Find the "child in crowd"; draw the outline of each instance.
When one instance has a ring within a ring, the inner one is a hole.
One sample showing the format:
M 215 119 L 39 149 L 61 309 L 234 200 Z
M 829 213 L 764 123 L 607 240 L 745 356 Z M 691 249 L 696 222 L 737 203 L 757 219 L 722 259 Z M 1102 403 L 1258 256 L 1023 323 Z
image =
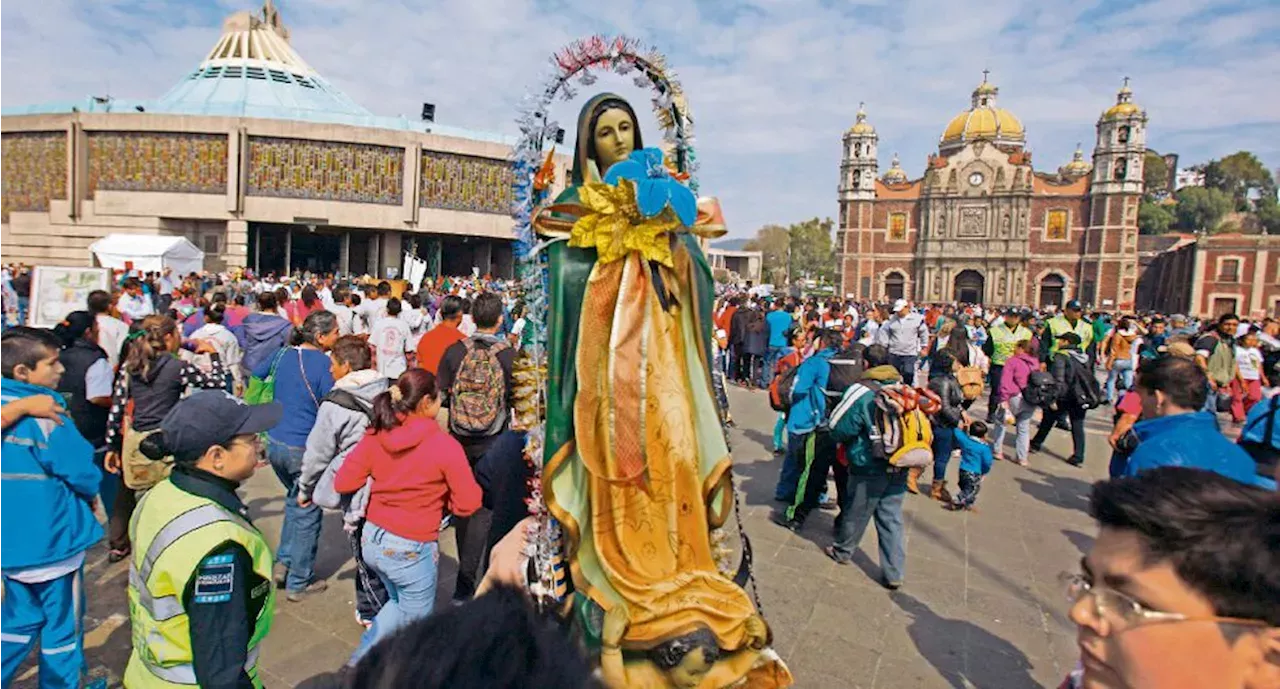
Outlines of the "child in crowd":
M 1237 375 L 1231 386 L 1231 412 L 1233 420 L 1236 424 L 1242 424 L 1251 408 L 1262 399 L 1262 387 L 1271 387 L 1264 370 L 1263 357 L 1259 343 L 1259 336 L 1256 329 L 1251 329 L 1236 341 L 1235 352 L 1237 367 Z
M 775 365 L 772 378 L 777 379 L 786 371 L 798 366 L 802 361 L 808 338 L 808 331 L 799 327 L 792 327 L 786 334 L 788 345 Z M 777 418 L 773 432 L 773 451 L 775 455 L 783 455 L 786 451 L 785 443 L 786 437 L 785 429 L 786 419 L 786 412 L 777 412 Z
M 959 473 L 959 490 L 952 502 L 944 507 L 951 510 L 972 510 L 984 476 L 990 471 L 994 461 L 992 449 L 984 440 L 988 431 L 987 425 L 982 421 L 974 420 L 968 424 L 967 433 L 964 428 L 958 427 L 954 429 L 955 443 L 961 451 L 961 463 Z
M 92 505 L 98 495 L 102 474 L 93 462 L 94 448 L 64 414 L 55 419 L 26 416 L 5 429 L 2 458 L 3 555 L 0 561 L 3 571 L 3 686 L 9 688 L 20 666 L 36 645 L 40 644 L 39 681 L 41 686 L 80 687 L 85 664 L 83 652 L 83 568 L 86 551 L 101 539 L 104 531 L 95 518 Z M 33 396 L 61 397 L 56 391 L 65 367 L 59 362 L 60 341 L 49 331 L 16 326 L 5 333 L 0 345 L 3 362 L 2 400 L 5 405 Z
M 339 338 L 332 347 L 330 372 L 335 382 L 333 388 L 321 400 L 314 425 L 307 438 L 301 473 L 298 482 L 298 503 L 305 508 L 313 502 L 326 509 L 342 509 L 344 527 L 352 547 L 356 565 L 355 602 L 357 621 L 367 629 L 387 599 L 387 591 L 375 572 L 365 563 L 362 553 L 361 538 L 372 481 L 349 496 L 341 496 L 333 489 L 334 478 L 348 455 L 365 435 L 373 413 L 373 400 L 388 388 L 391 382 L 374 369 L 370 346 L 360 336 L 348 335 Z

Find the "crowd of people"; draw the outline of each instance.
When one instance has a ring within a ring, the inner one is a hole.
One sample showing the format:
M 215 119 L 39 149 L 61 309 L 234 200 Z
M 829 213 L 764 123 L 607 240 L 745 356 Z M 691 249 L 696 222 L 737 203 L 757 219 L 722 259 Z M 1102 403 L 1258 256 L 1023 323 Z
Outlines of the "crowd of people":
M 1120 478 L 1165 465 L 1197 467 L 1268 489 L 1275 489 L 1275 440 L 1270 430 L 1279 397 L 1265 392 L 1280 360 L 1280 320 L 1248 322 L 1231 313 L 1201 324 L 1182 315 L 1086 313 L 1078 301 L 1067 302 L 1060 311 L 1013 308 L 995 312 L 967 305 L 913 305 L 900 298 L 890 305 L 735 293 L 721 295 L 715 314 L 718 372 L 733 385 L 766 391 L 777 414 L 773 452 L 782 456 L 774 497 L 781 505 L 774 520 L 787 529 L 801 530 L 808 514 L 819 508 L 837 510 L 835 541 L 826 554 L 846 564 L 872 516 L 876 519 L 885 587 L 901 587 L 905 574 L 902 510 L 906 493 L 923 493 L 952 510 L 974 510 L 983 478 L 1000 459 L 1026 467 L 1056 429 L 1070 430 L 1072 449 L 1065 462 L 1078 468 L 1086 462 L 1087 420 L 1095 409 L 1113 411 L 1109 475 Z M 826 495 L 833 474 L 837 497 Z M 1239 444 L 1227 439 L 1224 430 L 1239 436 Z M 985 414 L 972 407 L 985 399 Z
M 51 331 L 22 326 L 30 271 L 10 265 L 4 276 L 4 685 L 38 640 L 41 675 L 76 687 L 84 668 L 80 596 L 85 551 L 106 537 L 111 561 L 130 560 L 129 595 L 134 647 L 125 675 L 126 685 L 260 686 L 257 649 L 271 627 L 277 588 L 292 605 L 328 588 L 314 570 L 325 510 L 337 510 L 355 563 L 355 618 L 366 631 L 348 664 L 347 686 L 464 686 L 483 661 L 515 678 L 553 677 L 547 654 L 563 654 L 558 686 L 592 686 L 596 680 L 560 633 L 503 582 L 484 580 L 504 540 L 527 515 L 529 465 L 512 409 L 514 360 L 525 342 L 523 307 L 509 282 L 472 277 L 426 281 L 418 287 L 321 275 L 120 274 L 113 290 L 95 292 Z M 723 293 L 714 313 L 714 371 L 724 419 L 733 424 L 723 383 L 766 392 L 777 415 L 771 438 L 779 464 L 776 524 L 799 531 L 815 509 L 838 511 L 828 557 L 847 565 L 874 517 L 884 587 L 903 587 L 908 566 L 903 513 L 907 493 L 919 493 L 954 511 L 976 510 L 983 480 L 1002 460 L 1028 467 L 1056 428 L 1072 433 L 1071 465 L 1085 463 L 1086 423 L 1111 412 L 1111 480 L 1095 487 L 1090 509 L 1104 530 L 1081 575 L 1068 580 L 1072 617 L 1086 638 L 1085 670 L 1131 678 L 1162 676 L 1156 653 L 1117 639 L 1117 629 L 1158 619 L 1222 618 L 1259 631 L 1249 642 L 1275 655 L 1280 614 L 1275 546 L 1276 396 L 1269 393 L 1280 359 L 1280 322 L 1225 315 L 1204 324 L 1182 316 L 1089 314 L 1074 300 L 1059 311 L 810 299 Z M 270 549 L 235 489 L 269 464 L 285 497 L 279 547 Z M 1199 602 L 1150 610 L 1119 584 L 1138 557 L 1168 561 L 1175 576 L 1150 584 L 1191 591 Z M 477 617 L 435 610 L 440 532 L 455 528 L 459 564 L 453 598 L 470 603 Z M 1220 659 L 1241 677 L 1264 670 L 1189 633 L 1186 659 Z M 426 669 L 421 651 L 427 638 L 449 639 L 459 659 Z M 1245 588 L 1269 601 L 1240 598 Z

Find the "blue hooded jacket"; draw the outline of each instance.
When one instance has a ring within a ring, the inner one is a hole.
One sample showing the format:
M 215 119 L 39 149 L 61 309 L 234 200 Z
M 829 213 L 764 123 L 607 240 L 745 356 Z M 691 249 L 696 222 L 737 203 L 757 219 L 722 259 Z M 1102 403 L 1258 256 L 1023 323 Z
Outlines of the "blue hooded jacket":
M 1123 475 L 1134 476 L 1143 471 L 1162 466 L 1182 466 L 1208 470 L 1249 485 L 1264 485 L 1257 475 L 1254 460 L 1241 448 L 1227 439 L 1218 429 L 1213 414 L 1202 411 L 1154 418 L 1135 423 L 1133 430 L 1141 441 L 1129 459 Z
M 241 366 L 246 372 L 252 372 L 263 361 L 275 355 L 278 350 L 287 345 L 293 327 L 291 322 L 277 315 L 258 312 L 247 314 L 243 322 L 244 339 Z
M 3 447 L 0 458 L 0 566 L 7 572 L 52 564 L 87 550 L 102 538 L 103 530 L 93 514 L 92 503 L 97 496 L 102 476 L 93 459 L 94 448 L 78 431 L 70 418 L 63 414 L 61 426 L 52 420 L 25 417 L 3 431 Z M 4 404 L 35 395 L 60 396 L 56 391 L 4 377 L 0 382 L 0 399 Z
M 824 391 L 829 379 L 831 366 L 830 361 L 836 353 L 835 349 L 828 348 L 819 351 L 802 362 L 797 369 L 792 395 L 793 401 L 787 417 L 787 429 L 789 433 L 800 435 L 812 432 L 825 420 L 827 408 Z

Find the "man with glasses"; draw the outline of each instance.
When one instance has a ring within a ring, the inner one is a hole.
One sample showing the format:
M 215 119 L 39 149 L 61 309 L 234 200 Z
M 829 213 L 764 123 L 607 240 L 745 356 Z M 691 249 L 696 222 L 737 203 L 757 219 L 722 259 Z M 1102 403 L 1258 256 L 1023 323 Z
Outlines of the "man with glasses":
M 1091 513 L 1101 528 L 1092 549 L 1082 561 L 1080 574 L 1064 574 L 1072 621 L 1077 625 L 1082 667 L 1062 686 L 1072 689 L 1276 689 L 1280 684 L 1280 554 L 1276 542 L 1280 529 L 1280 502 L 1275 494 L 1204 470 L 1182 467 L 1160 467 L 1135 476 L 1097 483 L 1091 497 Z

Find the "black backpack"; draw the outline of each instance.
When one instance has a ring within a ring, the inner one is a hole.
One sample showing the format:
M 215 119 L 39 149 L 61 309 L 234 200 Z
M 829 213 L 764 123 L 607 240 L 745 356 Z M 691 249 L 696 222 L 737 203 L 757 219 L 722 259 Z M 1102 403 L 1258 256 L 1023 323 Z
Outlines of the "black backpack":
M 1076 404 L 1081 409 L 1090 410 L 1098 408 L 1102 403 L 1104 399 L 1099 383 L 1086 364 L 1067 354 L 1066 384 L 1066 397 L 1065 401 Z
M 855 343 L 839 352 L 829 360 L 830 366 L 830 372 L 826 390 L 834 395 L 837 399 L 843 396 L 846 390 L 859 380 L 866 367 L 864 359 L 865 346 Z
M 1027 386 L 1022 392 L 1023 402 L 1035 406 L 1047 406 L 1058 399 L 1059 394 L 1057 381 L 1051 374 L 1041 371 L 1032 371 L 1029 376 Z

